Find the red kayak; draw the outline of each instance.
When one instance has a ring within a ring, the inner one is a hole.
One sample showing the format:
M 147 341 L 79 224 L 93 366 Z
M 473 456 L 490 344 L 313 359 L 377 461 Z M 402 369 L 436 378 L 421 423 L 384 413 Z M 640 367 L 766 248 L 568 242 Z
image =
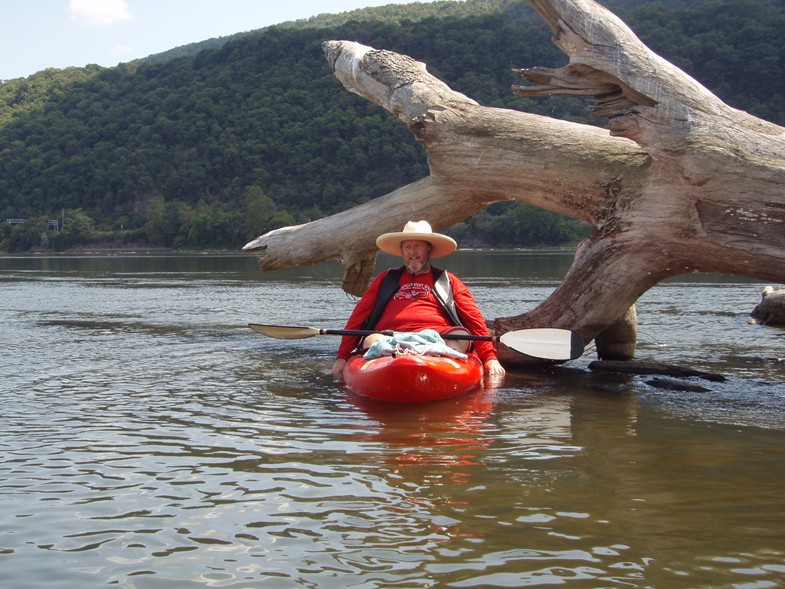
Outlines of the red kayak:
M 363 396 L 386 401 L 405 403 L 435 401 L 465 394 L 481 386 L 483 375 L 483 365 L 477 356 L 470 354 L 467 359 L 456 359 L 447 357 L 412 354 L 403 354 L 366 360 L 359 356 L 354 356 L 349 359 L 344 369 L 344 382 L 350 390 Z

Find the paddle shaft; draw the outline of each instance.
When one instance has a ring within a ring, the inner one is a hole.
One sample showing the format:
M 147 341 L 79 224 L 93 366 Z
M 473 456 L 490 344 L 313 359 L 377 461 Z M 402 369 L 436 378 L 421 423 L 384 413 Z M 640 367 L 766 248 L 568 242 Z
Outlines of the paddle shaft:
M 523 354 L 536 358 L 560 361 L 575 359 L 584 353 L 584 343 L 579 333 L 572 330 L 552 328 L 531 328 L 504 333 L 500 336 L 486 336 L 457 333 L 447 333 L 442 335 L 443 339 L 499 342 L 506 346 Z M 297 339 L 308 338 L 320 335 L 357 336 L 361 337 L 376 334 L 395 336 L 396 332 L 392 330 L 376 331 L 370 330 L 329 329 L 310 327 L 248 324 L 253 330 L 268 336 L 280 339 Z
M 374 334 L 379 334 L 387 336 L 393 336 L 395 332 L 390 330 L 381 331 L 365 330 L 349 330 L 327 329 L 318 329 L 318 333 L 321 335 L 359 336 L 366 336 Z M 439 334 L 444 339 L 499 342 L 499 336 L 484 336 L 456 333 Z

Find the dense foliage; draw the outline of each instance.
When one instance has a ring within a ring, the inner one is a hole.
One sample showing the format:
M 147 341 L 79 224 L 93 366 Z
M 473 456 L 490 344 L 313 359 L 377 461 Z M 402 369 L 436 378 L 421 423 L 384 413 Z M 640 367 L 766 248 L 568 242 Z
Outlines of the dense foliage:
M 179 247 L 226 247 L 234 249 L 272 228 L 330 215 L 393 190 L 428 174 L 425 153 L 405 127 L 389 113 L 344 90 L 327 68 L 320 45 L 326 39 L 348 39 L 410 55 L 426 63 L 433 74 L 482 104 L 524 110 L 564 119 L 603 124 L 589 119 L 582 102 L 561 98 L 535 100 L 512 97 L 510 86 L 520 81 L 511 69 L 536 65 L 559 66 L 566 58 L 550 43 L 550 31 L 523 0 L 467 0 L 390 6 L 324 16 L 175 49 L 168 53 L 112 68 L 90 67 L 45 70 L 29 77 L 0 83 L 0 219 L 26 219 L 25 223 L 0 225 L 0 249 L 18 251 L 42 247 L 61 249 L 88 242 L 128 242 Z M 729 104 L 781 125 L 785 120 L 785 77 L 782 40 L 785 29 L 785 7 L 773 0 L 610 0 L 606 2 L 651 48 L 698 79 Z M 573 221 L 523 205 L 495 205 L 451 230 L 470 243 L 503 246 L 559 245 L 575 242 L 587 230 Z

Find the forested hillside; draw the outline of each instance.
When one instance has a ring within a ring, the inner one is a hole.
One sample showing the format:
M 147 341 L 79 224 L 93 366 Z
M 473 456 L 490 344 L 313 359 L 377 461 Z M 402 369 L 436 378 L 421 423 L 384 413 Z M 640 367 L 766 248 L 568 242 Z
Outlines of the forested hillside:
M 184 248 L 236 248 L 269 229 L 331 214 L 388 192 L 427 174 L 425 155 L 404 126 L 385 111 L 345 91 L 329 71 L 320 47 L 325 39 L 348 39 L 410 55 L 426 63 L 433 74 L 480 103 L 604 125 L 588 118 L 582 102 L 564 99 L 532 100 L 513 97 L 509 86 L 520 82 L 511 69 L 536 65 L 557 66 L 566 59 L 549 41 L 550 31 L 523 0 L 471 0 L 389 6 L 299 21 L 221 40 L 210 40 L 109 69 L 96 66 L 43 71 L 29 77 L 0 84 L 0 250 L 57 249 L 94 241 L 143 243 Z M 607 0 L 607 4 L 653 49 L 697 79 L 729 104 L 779 124 L 785 123 L 785 8 L 778 0 Z M 497 204 L 451 230 L 466 243 L 506 246 L 560 245 L 574 242 L 586 230 L 568 219 L 520 205 Z M 11 225 L 5 219 L 26 220 Z

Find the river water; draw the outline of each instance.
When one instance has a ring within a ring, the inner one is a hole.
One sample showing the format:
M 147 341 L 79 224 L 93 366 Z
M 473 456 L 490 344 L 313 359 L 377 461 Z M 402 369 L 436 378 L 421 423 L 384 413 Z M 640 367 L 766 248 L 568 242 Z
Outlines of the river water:
M 764 284 L 725 277 L 683 276 L 652 289 L 637 303 L 640 333 L 638 358 L 698 368 L 726 375 L 724 383 L 689 379 L 704 391 L 671 391 L 652 385 L 653 377 L 603 373 L 587 369 L 594 352 L 559 368 L 513 372 L 479 392 L 446 402 L 407 407 L 368 403 L 341 388 L 328 374 L 337 340 L 328 336 L 286 341 L 268 339 L 246 328 L 249 322 L 341 327 L 354 303 L 341 290 L 338 263 L 262 274 L 251 255 L 118 256 L 0 257 L 0 310 L 3 351 L 0 362 L 0 587 L 17 589 L 241 587 L 245 588 L 581 587 L 720 587 L 752 589 L 785 586 L 785 331 L 747 323 Z M 487 317 L 517 314 L 535 306 L 556 286 L 572 261 L 569 253 L 461 252 L 443 261 L 466 281 Z

